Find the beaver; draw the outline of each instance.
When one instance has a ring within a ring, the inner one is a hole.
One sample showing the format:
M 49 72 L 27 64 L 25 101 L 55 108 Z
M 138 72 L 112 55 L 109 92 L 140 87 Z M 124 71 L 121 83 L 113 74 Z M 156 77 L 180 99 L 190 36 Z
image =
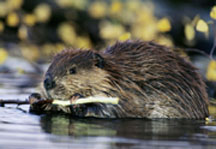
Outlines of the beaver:
M 197 119 L 203 119 L 209 115 L 208 108 L 208 99 L 204 83 L 197 69 L 189 62 L 167 47 L 151 42 L 138 41 L 132 41 L 118 42 L 102 51 L 71 49 L 64 50 L 55 56 L 45 75 L 45 78 L 43 83 L 46 99 L 70 100 L 72 98 L 87 97 L 97 95 L 108 97 L 119 97 L 119 103 L 115 104 L 93 103 L 68 106 L 59 108 L 49 103 L 44 106 L 37 106 L 37 102 L 31 105 L 31 110 L 48 111 L 62 111 L 70 114 L 74 116 L 85 117 L 110 118 L 165 118 L 172 119 L 176 118 Z

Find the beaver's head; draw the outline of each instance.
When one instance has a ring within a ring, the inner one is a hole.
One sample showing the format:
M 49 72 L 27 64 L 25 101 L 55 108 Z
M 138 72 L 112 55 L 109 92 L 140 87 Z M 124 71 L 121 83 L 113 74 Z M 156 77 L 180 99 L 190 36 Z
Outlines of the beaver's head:
M 44 80 L 43 84 L 46 95 L 47 93 L 47 98 L 51 99 L 64 100 L 70 100 L 74 96 L 86 97 L 93 96 L 100 96 L 111 97 L 110 92 L 108 91 L 111 87 L 108 77 L 108 73 L 104 70 L 105 65 L 105 61 L 103 57 L 98 53 L 93 51 L 75 50 L 65 50 L 54 57 L 54 58 L 44 77 Z M 95 106 L 97 104 L 92 104 Z M 98 110 L 98 105 L 97 108 Z
M 45 78 L 43 84 L 47 94 L 49 98 L 63 100 L 69 100 L 74 94 L 78 94 L 85 97 L 96 95 L 102 95 L 100 94 L 106 95 L 106 88 L 109 87 L 107 77 L 107 73 L 103 70 L 105 63 L 103 57 L 98 54 L 98 53 L 91 51 L 70 50 L 66 50 L 55 56 L 49 68 L 45 75 Z

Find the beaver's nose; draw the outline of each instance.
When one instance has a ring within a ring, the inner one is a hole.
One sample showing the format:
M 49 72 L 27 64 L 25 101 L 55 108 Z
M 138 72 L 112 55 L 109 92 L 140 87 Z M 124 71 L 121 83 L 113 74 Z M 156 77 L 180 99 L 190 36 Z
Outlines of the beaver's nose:
M 55 87 L 55 83 L 50 76 L 47 76 L 44 81 L 44 86 L 46 90 L 49 90 Z

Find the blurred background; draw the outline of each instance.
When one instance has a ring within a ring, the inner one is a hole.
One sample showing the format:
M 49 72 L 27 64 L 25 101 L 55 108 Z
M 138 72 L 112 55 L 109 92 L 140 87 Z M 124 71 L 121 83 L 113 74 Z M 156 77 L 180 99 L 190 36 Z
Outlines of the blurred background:
M 76 48 L 101 50 L 114 43 L 118 40 L 122 41 L 130 39 L 139 39 L 147 41 L 152 41 L 171 47 L 178 47 L 181 54 L 188 57 L 200 70 L 210 89 L 209 93 L 212 98 L 216 96 L 214 80 L 216 80 L 216 65 L 215 61 L 209 58 L 214 42 L 215 35 L 216 3 L 211 0 L 165 0 L 161 1 L 155 0 L 36 0 L 32 1 L 28 0 L 0 0 L 0 73 L 6 74 L 11 73 L 19 74 L 36 73 L 42 74 L 47 67 L 47 65 L 55 54 L 65 48 L 71 47 Z
M 116 148 L 148 148 L 152 149 L 159 148 L 195 148 L 193 149 L 202 148 L 214 149 L 216 145 L 216 99 L 216 67 L 215 56 L 216 52 L 212 52 L 216 45 L 216 0 L 0 0 L 0 101 L 27 101 L 30 94 L 37 91 L 39 84 L 43 78 L 43 74 L 46 70 L 55 54 L 66 48 L 75 48 L 101 50 L 114 43 L 118 40 L 123 41 L 131 39 L 134 40 L 138 39 L 146 41 L 154 41 L 160 44 L 168 46 L 177 51 L 193 63 L 200 71 L 207 85 L 207 89 L 210 99 L 211 104 L 209 105 L 210 117 L 203 121 L 197 120 L 164 120 L 128 119 L 122 120 L 114 119 L 110 120 L 100 119 L 77 119 L 73 117 L 64 115 L 35 115 L 29 113 L 29 105 L 5 104 L 0 104 L 0 148 L 72 148 L 90 149 L 95 148 L 115 149 Z

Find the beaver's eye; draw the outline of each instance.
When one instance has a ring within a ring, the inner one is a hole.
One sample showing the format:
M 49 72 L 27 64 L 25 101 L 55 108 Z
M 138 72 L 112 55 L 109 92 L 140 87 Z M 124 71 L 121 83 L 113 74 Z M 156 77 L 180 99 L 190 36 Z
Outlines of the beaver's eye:
M 72 68 L 70 68 L 69 71 L 70 74 L 76 74 L 76 68 L 74 67 Z

